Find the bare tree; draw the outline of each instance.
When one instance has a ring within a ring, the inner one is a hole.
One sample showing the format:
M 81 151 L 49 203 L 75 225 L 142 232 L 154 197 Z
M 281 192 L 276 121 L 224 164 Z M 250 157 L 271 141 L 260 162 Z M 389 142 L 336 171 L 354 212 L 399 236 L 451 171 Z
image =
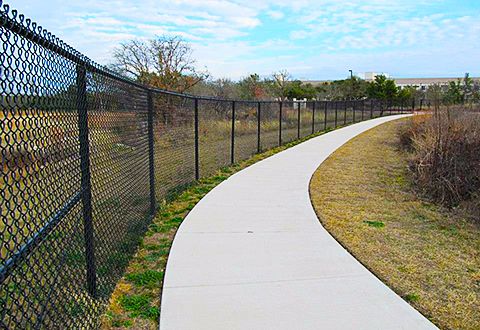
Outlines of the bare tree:
M 237 88 L 236 83 L 231 80 L 227 78 L 221 78 L 212 82 L 213 95 L 216 97 L 226 99 L 234 99 L 238 97 L 238 92 Z
M 281 100 L 283 101 L 287 98 L 288 88 L 289 85 L 292 79 L 292 77 L 287 70 L 282 70 L 272 74 L 272 84 L 273 94 Z
M 149 55 L 149 46 L 146 42 L 139 40 L 132 40 L 121 44 L 119 47 L 114 49 L 113 56 L 115 60 L 112 66 L 123 73 L 126 73 L 139 79 L 148 73 L 152 71 L 152 60 Z
M 160 36 L 153 39 L 146 41 L 135 39 L 122 44 L 114 50 L 113 56 L 115 60 L 114 67 L 124 73 L 131 75 L 140 82 L 152 85 L 159 88 L 178 91 L 183 93 L 200 82 L 208 77 L 208 73 L 199 71 L 195 67 L 195 60 L 191 58 L 192 51 L 190 45 L 180 37 L 176 36 Z

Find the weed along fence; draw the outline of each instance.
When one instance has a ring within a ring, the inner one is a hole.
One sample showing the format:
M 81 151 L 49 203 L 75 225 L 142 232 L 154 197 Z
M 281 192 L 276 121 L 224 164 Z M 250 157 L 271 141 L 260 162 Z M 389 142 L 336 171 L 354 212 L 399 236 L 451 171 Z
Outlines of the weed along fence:
M 389 105 L 380 101 L 368 100 L 328 102 L 234 101 L 178 94 L 144 86 L 116 74 L 96 64 L 29 20 L 3 4 L 0 10 L 0 35 L 1 137 L 2 177 L 0 184 L 1 211 L 0 232 L 2 242 L 0 277 L 1 326 L 7 328 L 95 328 L 113 290 L 160 202 L 200 178 L 212 175 L 218 169 L 262 151 L 320 131 L 383 115 L 412 111 L 412 106 Z

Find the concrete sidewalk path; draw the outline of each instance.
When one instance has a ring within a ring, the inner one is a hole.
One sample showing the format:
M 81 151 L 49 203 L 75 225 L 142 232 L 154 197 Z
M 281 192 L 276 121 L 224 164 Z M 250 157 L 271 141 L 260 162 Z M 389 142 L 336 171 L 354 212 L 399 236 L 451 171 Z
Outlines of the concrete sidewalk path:
M 357 329 L 435 329 L 437 328 L 379 280 L 346 251 L 321 225 L 312 207 L 309 195 L 309 181 L 315 170 L 336 149 L 355 136 L 378 125 L 403 116 L 391 116 L 371 120 L 346 127 L 312 139 L 253 165 L 237 173 L 208 193 L 187 216 L 176 235 L 167 264 L 162 300 L 160 330 L 209 329 Z

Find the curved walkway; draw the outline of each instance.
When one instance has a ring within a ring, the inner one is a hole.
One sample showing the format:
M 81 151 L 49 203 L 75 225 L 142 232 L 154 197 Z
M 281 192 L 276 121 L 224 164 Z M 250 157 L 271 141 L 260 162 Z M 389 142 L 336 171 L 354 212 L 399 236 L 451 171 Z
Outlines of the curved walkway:
M 160 330 L 210 329 L 435 329 L 435 326 L 387 287 L 339 245 L 321 225 L 311 205 L 309 194 L 309 181 L 315 170 L 333 151 L 358 134 L 382 123 L 402 117 L 392 116 L 363 122 L 317 137 L 257 163 L 234 175 L 207 194 L 188 215 L 176 235 L 168 261 L 163 289 Z

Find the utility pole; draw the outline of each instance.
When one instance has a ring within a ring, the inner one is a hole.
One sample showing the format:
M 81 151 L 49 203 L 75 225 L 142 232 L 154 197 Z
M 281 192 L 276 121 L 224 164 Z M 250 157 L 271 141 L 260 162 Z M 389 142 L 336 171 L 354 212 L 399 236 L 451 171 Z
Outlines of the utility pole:
M 350 69 L 349 72 L 350 72 L 351 88 L 351 92 L 350 99 L 353 99 L 353 93 L 354 89 L 353 82 L 353 70 Z

